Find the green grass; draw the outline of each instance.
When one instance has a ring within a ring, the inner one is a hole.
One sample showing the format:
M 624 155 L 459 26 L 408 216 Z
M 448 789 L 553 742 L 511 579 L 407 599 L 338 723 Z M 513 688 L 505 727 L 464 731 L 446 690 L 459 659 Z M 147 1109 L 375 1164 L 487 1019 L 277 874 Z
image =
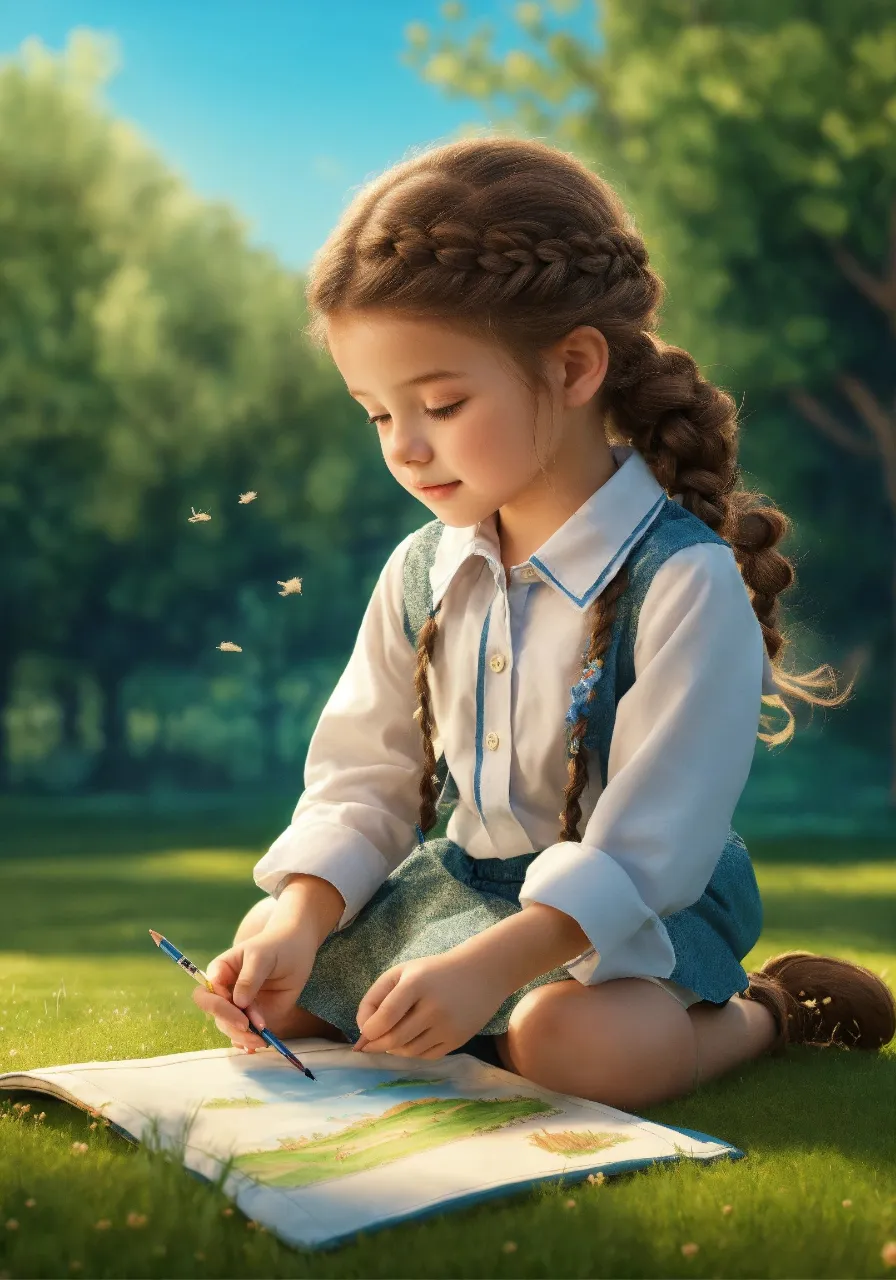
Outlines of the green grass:
M 594 1186 L 556 1184 L 370 1234 L 331 1252 L 297 1252 L 247 1224 L 222 1195 L 155 1151 L 133 1146 L 77 1109 L 38 1095 L 10 1094 L 0 1121 L 0 1277 L 262 1276 L 369 1277 L 565 1276 L 855 1277 L 896 1275 L 882 1260 L 882 1246 L 896 1237 L 896 1045 L 877 1055 L 796 1048 L 781 1059 L 759 1059 L 685 1099 L 646 1110 L 645 1117 L 725 1138 L 748 1153 L 743 1161 L 657 1166 Z M 152 926 L 168 935 L 201 964 L 229 944 L 236 921 L 257 897 L 250 870 L 278 824 L 244 817 L 212 824 L 204 818 L 42 817 L 6 813 L 0 871 L 4 942 L 0 958 L 0 1070 L 15 1070 L 79 1061 L 184 1052 L 227 1043 L 192 1004 L 190 984 L 156 954 L 146 931 Z M 810 841 L 749 842 L 766 905 L 766 932 L 745 963 L 749 969 L 778 951 L 797 947 L 827 951 L 868 964 L 896 984 L 896 845 Z M 146 1215 L 145 1226 L 127 1226 L 128 1213 Z M 25 1116 L 11 1110 L 15 1101 L 31 1101 Z M 680 1252 L 691 1241 L 700 1247 L 692 1257 Z M 83 1141 L 89 1151 L 75 1155 L 71 1144 Z

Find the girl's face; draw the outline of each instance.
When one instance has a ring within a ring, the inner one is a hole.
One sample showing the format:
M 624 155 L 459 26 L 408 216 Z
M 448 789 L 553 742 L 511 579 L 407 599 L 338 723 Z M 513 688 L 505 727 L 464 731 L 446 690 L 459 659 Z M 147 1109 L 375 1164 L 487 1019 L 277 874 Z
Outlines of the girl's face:
M 374 421 L 386 465 L 396 480 L 448 526 L 473 526 L 498 511 L 524 518 L 552 497 L 541 468 L 549 473 L 553 487 L 578 507 L 597 487 L 582 475 L 593 476 L 596 452 L 609 457 L 604 432 L 599 429 L 593 397 L 606 371 L 606 342 L 597 330 L 583 326 L 567 337 L 548 361 L 555 409 L 552 433 L 550 399 L 540 390 L 537 410 L 521 376 L 504 352 L 435 321 L 421 321 L 373 311 L 347 313 L 329 318 L 327 329 L 328 348 L 349 390 Z M 418 486 L 446 484 L 460 482 L 445 496 L 423 493 Z

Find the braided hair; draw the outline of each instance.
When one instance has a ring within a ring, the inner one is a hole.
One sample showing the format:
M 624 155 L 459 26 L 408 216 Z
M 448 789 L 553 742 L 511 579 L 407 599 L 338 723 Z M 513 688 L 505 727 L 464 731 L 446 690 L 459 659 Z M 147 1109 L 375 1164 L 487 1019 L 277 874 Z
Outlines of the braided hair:
M 410 318 L 437 319 L 510 353 L 533 394 L 548 386 L 539 353 L 582 324 L 596 327 L 606 338 L 610 363 L 596 398 L 608 443 L 630 444 L 643 456 L 663 489 L 730 543 L 774 665 L 787 643 L 778 623 L 778 596 L 794 582 L 793 565 L 775 546 L 790 529 L 790 519 L 761 494 L 738 488 L 736 403 L 728 393 L 703 378 L 689 352 L 661 341 L 656 332 L 664 284 L 649 264 L 647 250 L 615 190 L 574 156 L 535 139 L 482 136 L 435 146 L 395 166 L 361 189 L 311 263 L 307 289 L 310 340 L 325 349 L 327 319 L 335 314 L 379 309 Z M 558 841 L 579 840 L 580 797 L 588 782 L 585 736 L 589 706 L 612 635 L 618 601 L 628 584 L 625 564 L 588 609 L 584 677 L 573 689 L 567 724 L 568 779 Z M 420 832 L 426 833 L 436 824 L 437 782 L 428 670 L 438 636 L 438 611 L 434 611 L 419 631 L 414 678 L 425 760 L 420 785 Z M 830 706 L 844 702 L 853 688 L 825 699 L 813 691 L 837 688 L 836 674 L 827 664 L 801 676 L 773 666 L 777 688 L 808 704 Z M 788 723 L 777 733 L 758 734 L 769 746 L 789 740 L 794 730 L 794 714 L 779 693 L 762 699 L 786 712 Z

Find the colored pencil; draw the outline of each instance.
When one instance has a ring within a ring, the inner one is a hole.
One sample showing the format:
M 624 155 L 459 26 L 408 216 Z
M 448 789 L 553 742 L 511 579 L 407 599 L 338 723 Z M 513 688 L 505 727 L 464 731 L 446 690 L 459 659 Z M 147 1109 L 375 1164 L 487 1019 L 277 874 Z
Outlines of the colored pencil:
M 214 987 L 207 974 L 194 964 L 167 939 L 162 935 L 151 929 L 150 934 L 159 950 L 171 958 L 175 963 L 209 991 L 214 993 Z M 248 1029 L 260 1037 L 312 1080 L 316 1078 L 301 1062 L 281 1040 L 266 1028 L 256 1028 L 250 1019 L 248 1023 Z

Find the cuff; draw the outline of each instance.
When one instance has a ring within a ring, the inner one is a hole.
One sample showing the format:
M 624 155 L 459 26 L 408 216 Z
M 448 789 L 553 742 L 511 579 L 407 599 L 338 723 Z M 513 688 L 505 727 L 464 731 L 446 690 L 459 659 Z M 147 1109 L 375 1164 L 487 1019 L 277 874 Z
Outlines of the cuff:
M 577 921 L 593 946 L 563 965 L 583 985 L 626 975 L 618 971 L 614 956 L 638 935 L 637 962 L 630 956 L 628 965 L 621 968 L 668 977 L 676 965 L 675 953 L 667 932 L 659 918 L 643 900 L 631 879 L 619 864 L 607 852 L 573 841 L 565 841 L 546 848 L 529 866 L 519 896 L 520 906 L 539 901 L 563 911 Z M 594 977 L 601 963 L 605 968 L 600 980 Z
M 276 899 L 279 895 L 288 876 L 295 873 L 304 873 L 318 876 L 334 885 L 342 895 L 346 904 L 344 912 L 331 934 L 346 928 L 389 876 L 389 869 L 385 859 L 376 847 L 362 835 L 339 824 L 317 823 L 311 825 L 290 825 L 274 842 L 266 854 L 254 865 L 253 876 L 256 885 Z

